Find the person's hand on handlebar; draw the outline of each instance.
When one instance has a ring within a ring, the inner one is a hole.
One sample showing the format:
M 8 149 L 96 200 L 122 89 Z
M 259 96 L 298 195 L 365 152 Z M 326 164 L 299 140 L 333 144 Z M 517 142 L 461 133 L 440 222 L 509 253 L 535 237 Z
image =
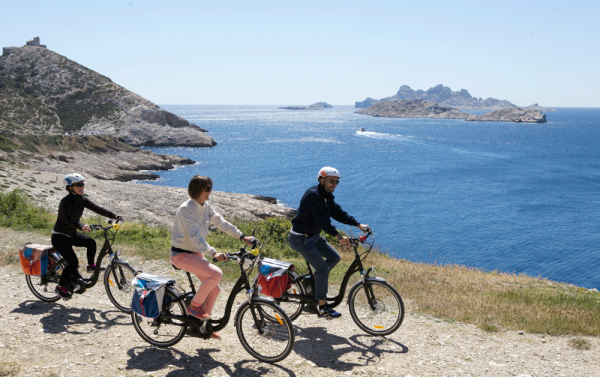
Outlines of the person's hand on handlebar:
M 121 222 L 121 223 L 125 222 L 125 218 L 123 216 L 119 215 L 116 218 L 117 222 Z
M 86 224 L 82 227 L 82 231 L 85 233 L 89 233 L 91 230 L 90 226 Z
M 241 240 L 245 242 L 250 245 L 256 240 L 257 241 L 255 237 L 251 236 L 250 237 L 246 236 L 244 236 Z
M 336 238 L 339 242 L 341 244 L 346 246 L 350 246 L 350 242 L 348 238 L 347 237 L 343 237 L 342 235 L 338 233 L 336 236 Z
M 219 261 L 223 262 L 228 260 L 228 258 L 226 254 L 224 253 L 215 253 L 213 257 L 213 258 L 218 260 Z
M 359 224 L 358 227 L 362 232 L 366 234 L 370 229 L 370 227 L 368 225 L 364 224 Z

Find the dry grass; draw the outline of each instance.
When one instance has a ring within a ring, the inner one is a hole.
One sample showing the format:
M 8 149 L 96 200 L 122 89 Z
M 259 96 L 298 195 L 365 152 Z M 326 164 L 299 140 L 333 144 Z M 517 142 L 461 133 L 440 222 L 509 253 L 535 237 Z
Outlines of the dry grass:
M 596 291 L 591 291 L 566 284 L 561 284 L 542 279 L 508 273 L 486 272 L 479 269 L 453 265 L 442 266 L 416 263 L 389 258 L 380 254 L 373 253 L 367 261 L 367 265 L 375 265 L 378 276 L 384 277 L 397 289 L 408 304 L 409 310 L 444 318 L 452 318 L 458 321 L 477 325 L 487 331 L 496 331 L 501 328 L 553 335 L 567 334 L 582 335 L 600 335 L 600 294 Z
M 578 338 L 571 339 L 568 343 L 572 348 L 580 350 L 587 350 L 591 349 L 591 344 L 585 339 L 580 337 L 576 337 Z
M 16 362 L 0 362 L 0 377 L 10 377 L 17 376 L 21 368 L 20 367 Z

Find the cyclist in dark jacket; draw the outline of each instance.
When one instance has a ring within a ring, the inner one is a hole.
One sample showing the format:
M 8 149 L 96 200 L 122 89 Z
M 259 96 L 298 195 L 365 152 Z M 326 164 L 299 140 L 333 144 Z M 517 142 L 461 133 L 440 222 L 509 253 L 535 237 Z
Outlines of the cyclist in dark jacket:
M 341 259 L 338 253 L 320 234 L 322 230 L 338 239 L 341 244 L 349 246 L 349 240 L 341 235 L 331 223 L 332 218 L 344 224 L 358 227 L 362 230 L 368 228 L 366 224 L 361 224 L 353 217 L 347 213 L 335 202 L 333 193 L 339 182 L 340 175 L 339 171 L 331 167 L 323 167 L 318 174 L 319 184 L 308 189 L 302 197 L 297 214 L 292 220 L 292 227 L 288 239 L 291 247 L 302 255 L 315 270 L 315 298 L 319 303 L 319 316 L 335 318 L 342 316 L 326 303 L 328 288 L 328 279 L 329 273 Z
M 86 233 L 90 232 L 90 226 L 79 222 L 85 208 L 103 216 L 113 219 L 118 219 L 123 220 L 123 218 L 110 211 L 98 206 L 89 199 L 83 196 L 85 178 L 82 175 L 74 173 L 66 176 L 63 181 L 69 194 L 62 199 L 59 205 L 58 216 L 52 232 L 51 242 L 56 251 L 68 262 L 62 273 L 58 285 L 54 291 L 66 300 L 71 299 L 71 295 L 65 287 L 73 277 L 79 277 L 79 262 L 72 246 L 87 247 L 87 271 L 94 271 L 96 266 L 94 260 L 96 252 L 96 244 L 95 240 L 76 230 L 80 230 Z

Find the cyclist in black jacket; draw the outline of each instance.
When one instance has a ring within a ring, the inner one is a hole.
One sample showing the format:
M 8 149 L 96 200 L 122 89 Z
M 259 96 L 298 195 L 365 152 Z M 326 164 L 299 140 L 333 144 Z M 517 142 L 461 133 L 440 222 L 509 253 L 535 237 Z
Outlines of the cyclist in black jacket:
M 329 306 L 326 301 L 328 289 L 328 279 L 329 273 L 341 259 L 338 253 L 320 234 L 322 230 L 335 237 L 341 244 L 349 246 L 349 240 L 341 235 L 331 223 L 331 218 L 345 224 L 358 227 L 363 230 L 369 227 L 365 224 L 361 224 L 353 217 L 347 213 L 335 202 L 333 193 L 339 182 L 340 174 L 337 169 L 330 167 L 323 167 L 318 174 L 319 184 L 308 189 L 301 200 L 297 215 L 292 220 L 292 227 L 288 239 L 291 247 L 302 255 L 315 270 L 315 299 L 319 301 L 319 317 L 325 317 L 336 318 L 342 315 Z
M 95 265 L 96 244 L 95 240 L 76 230 L 80 230 L 88 234 L 91 229 L 88 225 L 79 222 L 85 208 L 89 209 L 96 213 L 109 218 L 124 220 L 122 217 L 97 205 L 87 198 L 83 196 L 85 178 L 81 174 L 73 173 L 64 177 L 63 182 L 69 194 L 62 199 L 59 205 L 58 216 L 52 232 L 51 242 L 56 251 L 67 261 L 67 265 L 61 275 L 58 285 L 54 291 L 64 299 L 68 301 L 72 296 L 65 287 L 73 277 L 80 277 L 78 270 L 79 266 L 79 262 L 72 246 L 87 247 L 87 271 L 94 271 Z

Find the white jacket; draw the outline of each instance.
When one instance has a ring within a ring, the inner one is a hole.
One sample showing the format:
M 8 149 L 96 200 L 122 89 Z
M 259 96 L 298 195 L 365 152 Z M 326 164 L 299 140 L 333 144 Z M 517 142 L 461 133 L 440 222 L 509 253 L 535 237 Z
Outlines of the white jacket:
M 195 200 L 190 198 L 180 206 L 176 214 L 175 220 L 172 231 L 172 246 L 178 248 L 197 253 L 201 252 L 208 256 L 212 256 L 216 253 L 216 249 L 212 247 L 207 243 L 206 238 L 209 232 L 209 225 L 213 225 L 222 231 L 231 236 L 239 239 L 243 233 L 217 213 L 206 200 L 202 206 Z

